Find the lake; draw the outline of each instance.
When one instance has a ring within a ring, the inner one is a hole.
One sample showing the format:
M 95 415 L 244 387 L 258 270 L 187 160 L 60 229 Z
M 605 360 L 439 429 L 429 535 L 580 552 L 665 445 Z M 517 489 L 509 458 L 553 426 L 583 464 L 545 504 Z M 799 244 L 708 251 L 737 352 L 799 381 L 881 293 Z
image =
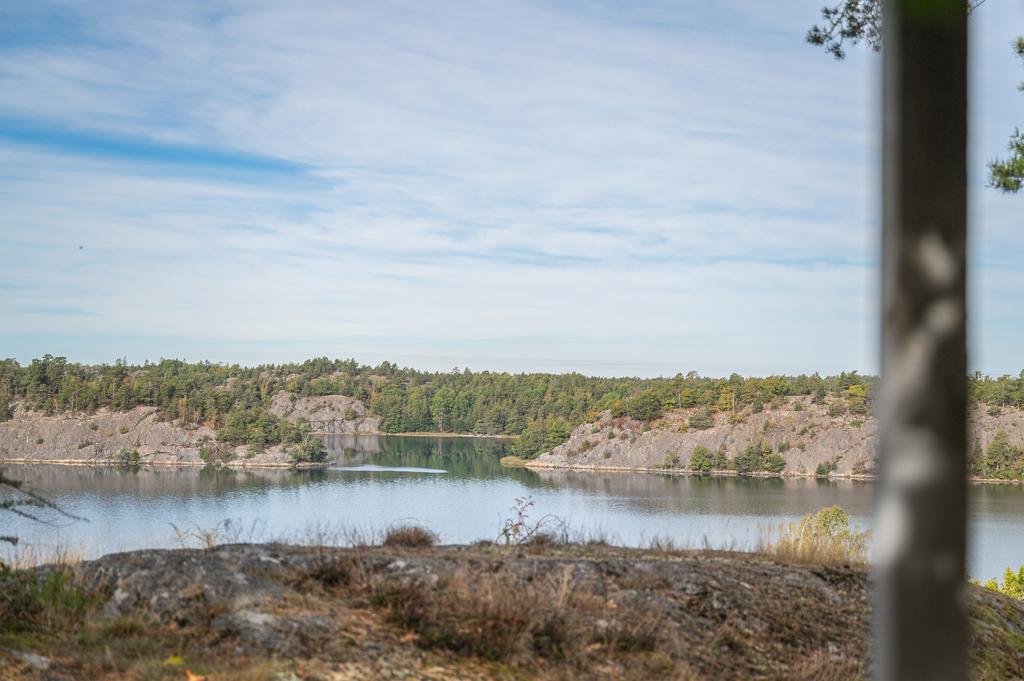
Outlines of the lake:
M 202 532 L 216 529 L 224 539 L 251 540 L 324 538 L 341 543 L 354 534 L 370 535 L 396 523 L 417 522 L 434 529 L 445 543 L 466 543 L 481 539 L 495 539 L 516 498 L 531 498 L 530 518 L 554 515 L 583 536 L 600 536 L 625 545 L 645 545 L 658 538 L 693 547 L 750 548 L 768 529 L 830 505 L 842 505 L 861 526 L 869 526 L 874 485 L 868 482 L 688 477 L 633 473 L 590 473 L 501 467 L 498 458 L 507 452 L 508 441 L 492 439 L 377 436 L 339 436 L 325 439 L 333 463 L 330 469 L 310 471 L 259 469 L 245 471 L 165 468 L 130 469 L 32 465 L 7 466 L 7 472 L 86 521 L 68 521 L 49 514 L 45 525 L 0 513 L 0 534 L 14 534 L 45 553 L 58 545 L 88 556 L 145 547 L 176 547 L 184 541 L 195 545 Z M 971 574 L 986 579 L 1024 562 L 1024 487 L 1009 485 L 971 485 L 970 490 Z

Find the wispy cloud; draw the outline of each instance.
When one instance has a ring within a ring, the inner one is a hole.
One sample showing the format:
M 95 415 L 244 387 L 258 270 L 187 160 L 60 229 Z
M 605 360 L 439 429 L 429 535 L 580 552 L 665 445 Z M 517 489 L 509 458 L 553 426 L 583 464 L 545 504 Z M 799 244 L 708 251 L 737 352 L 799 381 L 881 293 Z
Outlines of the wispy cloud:
M 559 368 L 628 373 L 823 371 L 874 365 L 876 57 L 862 53 L 839 65 L 802 43 L 802 33 L 818 14 L 816 1 L 771 10 L 748 2 L 693 3 L 307 3 L 152 4 L 52 2 L 5 8 L 0 22 L 19 30 L 1 44 L 0 159 L 0 286 L 1 344 L 23 359 L 47 351 L 93 360 L 162 354 L 249 361 L 291 359 L 314 353 L 393 359 L 433 367 Z M 1003 313 L 1024 285 L 1004 273 L 1021 269 L 1020 201 L 991 195 L 979 184 L 974 203 L 981 317 L 975 316 L 982 369 L 1003 372 L 1019 364 Z M 980 47 L 978 89 L 984 96 L 974 155 L 998 154 L 1015 111 L 1013 85 L 1021 77 L 1006 46 L 1017 9 L 984 6 L 975 28 L 1000 37 Z

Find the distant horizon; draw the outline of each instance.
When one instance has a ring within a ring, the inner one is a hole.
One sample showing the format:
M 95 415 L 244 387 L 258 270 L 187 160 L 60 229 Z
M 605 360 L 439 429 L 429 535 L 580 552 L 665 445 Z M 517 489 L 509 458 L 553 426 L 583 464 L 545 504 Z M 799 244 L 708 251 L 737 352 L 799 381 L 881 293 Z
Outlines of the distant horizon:
M 877 373 L 849 367 L 834 371 L 811 370 L 756 373 L 729 371 L 722 373 L 706 373 L 693 368 L 658 374 L 645 374 L 624 372 L 598 373 L 573 369 L 514 369 L 456 364 L 441 368 L 428 367 L 412 362 L 395 361 L 391 358 L 368 360 L 355 356 L 322 354 L 306 356 L 300 359 L 277 361 L 223 361 L 206 358 L 193 358 L 168 356 L 136 359 L 128 357 L 118 357 L 104 361 L 84 361 L 65 354 L 49 352 L 30 357 L 6 357 L 0 356 L 0 360 L 13 359 L 22 366 L 26 366 L 36 359 L 41 359 L 47 354 L 55 358 L 62 357 L 71 363 L 87 366 L 110 366 L 123 359 L 130 366 L 155 365 L 166 360 L 197 364 L 206 362 L 219 366 L 238 366 L 246 370 L 262 366 L 274 366 L 301 364 L 306 361 L 323 358 L 333 361 L 354 361 L 362 367 L 377 367 L 387 361 L 399 368 L 426 373 L 447 373 L 457 369 L 461 372 L 467 370 L 473 373 L 546 374 L 558 375 L 576 373 L 587 377 L 610 378 L 670 379 L 679 376 L 685 376 L 692 372 L 703 378 L 721 379 L 736 374 L 744 378 L 762 378 L 774 375 L 785 376 L 818 375 L 824 378 L 836 376 L 842 373 L 855 373 L 866 378 L 877 378 Z M 1024 363 L 1021 370 L 996 374 L 981 373 L 992 378 L 1003 376 L 1018 377 L 1024 375 Z

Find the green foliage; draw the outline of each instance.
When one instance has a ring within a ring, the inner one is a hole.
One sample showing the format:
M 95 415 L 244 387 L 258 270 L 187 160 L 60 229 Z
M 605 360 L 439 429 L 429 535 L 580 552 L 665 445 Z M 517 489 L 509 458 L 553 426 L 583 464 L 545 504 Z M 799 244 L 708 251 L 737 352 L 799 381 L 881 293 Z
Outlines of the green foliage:
M 714 425 L 714 420 L 710 409 L 705 407 L 700 410 L 691 416 L 688 421 L 688 428 L 692 428 L 698 430 L 702 430 L 710 428 Z
M 783 456 L 777 453 L 770 453 L 764 458 L 763 465 L 763 470 L 772 473 L 782 473 L 786 466 L 786 462 Z
M 1007 433 L 1003 431 L 998 431 L 983 453 L 980 443 L 976 442 L 968 457 L 968 463 L 969 473 L 976 477 L 991 479 L 1024 479 L 1024 453 L 1021 449 L 1010 442 Z
M 328 455 L 326 447 L 322 439 L 314 436 L 307 436 L 302 442 L 290 449 L 292 463 L 322 463 L 327 460 Z
M 71 571 L 63 568 L 56 568 L 43 571 L 12 571 L 0 567 L 0 631 L 9 632 L 30 631 L 43 627 L 75 626 L 81 623 L 89 606 L 96 603 L 97 599 L 75 585 Z
M 825 477 L 837 470 L 838 466 L 838 460 L 832 460 L 827 462 L 819 463 L 816 468 L 815 472 L 817 476 Z
M 534 458 L 538 455 L 551 449 L 565 442 L 571 434 L 571 429 L 568 423 L 563 419 L 551 418 L 531 422 L 520 437 L 512 446 L 512 451 L 516 454 L 525 458 Z
M 624 414 L 634 419 L 645 422 L 654 420 L 658 418 L 662 415 L 663 411 L 662 403 L 656 392 L 652 390 L 647 390 L 632 398 L 626 401 L 625 405 Z
M 987 588 L 996 591 L 1017 600 L 1024 600 L 1024 566 L 1021 566 L 1016 572 L 1009 568 L 1006 569 L 1001 583 L 995 579 L 990 580 L 983 585 Z
M 829 405 L 827 410 L 828 416 L 835 418 L 844 415 L 848 409 L 846 403 L 840 400 L 834 400 Z
M 118 451 L 117 460 L 122 466 L 138 466 L 141 461 L 141 457 L 139 451 L 136 449 L 123 448 Z
M 1009 155 L 1006 159 L 989 161 L 989 185 L 1005 193 L 1015 193 L 1020 191 L 1024 185 L 1024 133 L 1019 129 L 1015 129 L 1008 144 Z M 1015 42 L 1014 49 L 1024 63 L 1024 37 L 1020 37 Z M 1024 93 L 1024 83 L 1020 83 L 1019 89 Z
M 762 546 L 762 550 L 782 559 L 821 564 L 844 562 L 864 563 L 866 559 L 870 532 L 858 532 L 851 527 L 849 514 L 839 506 L 832 506 L 805 517 L 798 523 L 793 523 L 783 526 L 781 534 L 774 542 L 766 546 Z
M 715 469 L 715 454 L 708 448 L 702 445 L 697 445 L 691 454 L 689 468 L 694 471 L 703 472 L 709 472 Z
M 781 473 L 784 469 L 786 464 L 785 459 L 780 455 L 773 452 L 769 446 L 762 442 L 758 442 L 749 445 L 732 460 L 737 472 L 744 474 L 759 472 Z

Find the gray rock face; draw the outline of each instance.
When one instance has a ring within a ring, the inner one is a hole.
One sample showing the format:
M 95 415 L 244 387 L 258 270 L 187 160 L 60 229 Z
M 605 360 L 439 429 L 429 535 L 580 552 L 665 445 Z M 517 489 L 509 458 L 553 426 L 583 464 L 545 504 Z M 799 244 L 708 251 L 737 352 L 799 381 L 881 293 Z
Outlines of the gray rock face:
M 727 413 L 714 414 L 712 427 L 704 429 L 689 428 L 688 423 L 697 410 L 681 410 L 670 413 L 647 429 L 642 423 L 628 419 L 613 419 L 607 411 L 596 422 L 584 424 L 574 429 L 568 441 L 530 462 L 528 466 L 586 469 L 677 470 L 688 471 L 693 450 L 701 445 L 715 452 L 723 448 L 730 459 L 752 443 L 763 442 L 786 459 L 785 475 L 812 475 L 821 464 L 840 476 L 871 475 L 875 473 L 877 453 L 876 421 L 873 417 L 848 414 L 830 417 L 825 407 L 807 403 L 796 409 L 796 399 L 790 399 L 782 408 L 755 413 L 742 413 L 735 418 Z M 979 406 L 971 415 L 970 442 L 986 447 L 998 431 L 1005 431 L 1014 445 L 1024 443 L 1024 412 L 1008 408 L 994 417 Z
M 137 407 L 129 411 L 101 410 L 94 414 L 64 414 L 49 416 L 30 411 L 18 404 L 12 419 L 0 423 L 0 463 L 50 463 L 96 465 L 128 463 L 137 464 L 201 466 L 206 464 L 199 452 L 205 443 L 215 441 L 216 432 L 207 426 L 185 427 L 161 419 L 155 407 Z M 280 392 L 269 407 L 272 414 L 291 420 L 308 419 L 314 433 L 328 435 L 378 432 L 380 418 L 367 415 L 365 404 L 352 398 L 337 396 L 296 398 L 292 393 Z M 220 447 L 222 464 L 233 467 L 275 467 L 291 465 L 291 457 L 285 446 L 275 446 L 256 453 L 244 445 L 232 448 Z
M 206 427 L 187 429 L 159 419 L 155 407 L 140 407 L 124 412 L 101 411 L 91 415 L 65 415 L 47 416 L 19 407 L 11 420 L 0 423 L 0 462 L 29 461 L 60 463 L 100 464 L 120 462 L 123 453 L 139 452 L 139 463 L 190 465 L 203 465 L 198 452 L 204 440 L 213 438 L 215 432 Z
M 309 422 L 313 432 L 319 434 L 332 435 L 362 433 L 379 433 L 380 417 L 368 415 L 365 405 L 357 399 L 340 395 L 332 395 L 309 397 L 298 397 L 293 393 L 282 391 L 275 395 L 269 408 L 272 414 L 292 420 L 304 419 Z

